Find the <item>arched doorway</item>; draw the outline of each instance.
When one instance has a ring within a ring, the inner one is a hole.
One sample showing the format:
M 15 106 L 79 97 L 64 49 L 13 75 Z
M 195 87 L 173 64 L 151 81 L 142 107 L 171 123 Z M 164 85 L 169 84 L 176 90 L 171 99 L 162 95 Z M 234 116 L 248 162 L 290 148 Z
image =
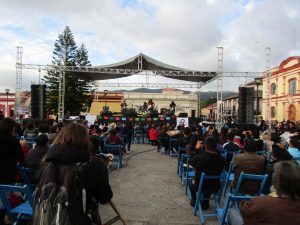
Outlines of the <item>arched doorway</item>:
M 296 108 L 292 103 L 289 107 L 288 114 L 288 120 L 291 121 L 295 122 L 296 120 Z

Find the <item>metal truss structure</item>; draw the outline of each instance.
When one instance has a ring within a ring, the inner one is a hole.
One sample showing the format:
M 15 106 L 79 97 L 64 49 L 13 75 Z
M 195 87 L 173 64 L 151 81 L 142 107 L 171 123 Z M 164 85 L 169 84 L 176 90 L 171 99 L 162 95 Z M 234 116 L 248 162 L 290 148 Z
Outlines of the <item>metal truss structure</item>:
M 123 69 L 105 68 L 89 66 L 84 66 L 80 67 L 74 66 L 63 66 L 51 65 L 29 64 L 20 64 L 16 63 L 23 69 L 44 70 L 51 70 L 49 69 L 60 71 L 61 69 L 66 72 L 74 72 L 72 73 L 80 72 L 97 73 L 101 73 L 105 74 L 109 73 L 113 75 L 127 74 L 134 75 L 138 74 L 145 75 L 156 75 L 168 77 L 169 76 L 174 76 L 199 77 L 197 76 L 206 77 L 213 77 L 217 72 L 211 72 L 189 71 L 163 70 L 150 70 L 128 69 Z M 239 77 L 243 78 L 248 77 L 253 78 L 259 76 L 264 72 L 223 72 L 223 77 Z
M 29 64 L 22 64 L 22 47 L 18 47 L 16 67 L 17 69 L 17 88 L 19 87 L 22 80 L 21 73 L 22 75 L 22 69 L 30 69 L 39 71 L 44 70 L 48 71 L 49 70 L 56 71 L 61 75 L 58 77 L 59 89 L 59 95 L 58 114 L 60 119 L 64 118 L 64 104 L 65 82 L 65 72 L 78 73 L 87 73 L 110 74 L 114 78 L 113 76 L 127 75 L 146 75 L 146 83 L 123 83 L 97 82 L 96 87 L 138 87 L 161 88 L 171 87 L 176 88 L 195 88 L 198 92 L 198 110 L 200 110 L 200 88 L 210 82 L 217 79 L 218 81 L 217 96 L 218 102 L 222 101 L 223 77 L 254 78 L 260 76 L 263 72 L 223 72 L 223 47 L 218 47 L 218 72 L 213 71 L 211 72 L 206 72 L 187 70 L 144 70 L 142 58 L 138 57 L 138 69 L 115 68 L 86 66 L 79 67 L 77 66 L 66 66 L 64 62 L 63 65 L 51 65 Z M 173 78 L 182 77 L 199 78 L 197 77 L 208 78 L 202 82 L 174 83 L 149 83 L 149 76 L 161 76 Z M 218 118 L 222 119 L 222 115 L 219 115 Z M 220 111 L 218 103 L 218 112 Z

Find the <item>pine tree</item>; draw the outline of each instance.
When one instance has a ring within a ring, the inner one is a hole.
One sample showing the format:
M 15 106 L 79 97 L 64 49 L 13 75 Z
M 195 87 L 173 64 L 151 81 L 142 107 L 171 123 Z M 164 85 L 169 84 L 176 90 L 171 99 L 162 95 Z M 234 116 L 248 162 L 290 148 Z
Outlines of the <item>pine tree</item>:
M 54 47 L 52 64 L 58 66 L 62 65 L 73 66 L 85 66 L 91 65 L 88 59 L 88 52 L 83 44 L 82 44 L 78 50 L 74 39 L 73 34 L 68 26 L 64 29 L 63 33 L 58 35 L 58 38 L 54 44 Z M 65 72 L 65 107 L 65 114 L 76 115 L 85 110 L 84 108 L 85 98 L 85 93 L 87 93 L 90 87 L 90 81 L 86 80 L 78 79 L 77 73 Z M 47 87 L 47 105 L 49 113 L 57 113 L 58 105 L 58 77 L 60 76 L 59 72 L 51 69 L 47 71 L 47 73 L 44 77 L 44 81 Z

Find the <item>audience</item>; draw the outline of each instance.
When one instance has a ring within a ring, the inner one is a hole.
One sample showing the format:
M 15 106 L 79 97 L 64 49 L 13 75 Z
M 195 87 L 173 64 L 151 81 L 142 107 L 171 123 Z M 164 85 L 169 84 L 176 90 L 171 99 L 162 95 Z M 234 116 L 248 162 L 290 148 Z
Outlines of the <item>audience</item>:
M 23 152 L 20 144 L 15 135 L 15 128 L 16 124 L 14 120 L 9 118 L 4 118 L 0 123 L 0 144 L 1 148 L 0 167 L 0 183 L 3 184 L 10 184 L 15 182 L 16 180 L 16 163 L 18 162 L 22 162 L 23 160 Z
M 44 134 L 42 134 L 38 136 L 36 140 L 36 144 L 35 148 L 30 150 L 30 151 L 25 158 L 24 163 L 25 166 L 27 167 L 35 170 L 39 168 L 41 162 L 45 155 L 48 151 L 48 136 Z
M 190 181 L 189 186 L 192 198 L 190 203 L 194 208 L 196 197 L 196 192 L 198 191 L 199 183 L 199 179 L 202 173 L 204 173 L 207 175 L 217 176 L 220 175 L 224 167 L 225 162 L 221 155 L 217 152 L 217 141 L 214 137 L 210 136 L 205 139 L 205 150 L 202 154 L 197 154 L 190 159 L 189 164 L 194 168 L 196 172 L 196 176 Z M 203 188 L 204 197 L 207 198 L 212 194 L 210 193 L 217 193 L 220 189 L 220 180 L 212 180 L 204 183 Z M 206 200 L 201 202 L 201 206 L 203 210 L 209 209 L 209 202 L 210 201 Z
M 282 161 L 275 164 L 274 169 L 274 176 L 273 180 L 274 194 L 267 196 L 256 197 L 248 201 L 242 201 L 239 206 L 240 214 L 235 210 L 230 210 L 229 217 L 232 225 L 264 225 L 268 224 L 285 225 L 296 225 L 300 224 L 299 209 L 300 211 L 300 170 L 298 166 L 289 161 Z
M 289 143 L 288 151 L 292 156 L 298 163 L 300 166 L 300 150 L 299 148 L 300 144 L 299 139 L 298 139 L 295 137 L 291 137 Z
M 264 174 L 265 170 L 265 166 L 266 160 L 264 156 L 258 155 L 256 153 L 256 146 L 255 141 L 254 139 L 250 137 L 251 138 L 246 138 L 244 141 L 244 147 L 245 153 L 240 154 L 236 155 L 233 159 L 233 169 L 235 173 L 234 178 L 232 185 L 232 189 L 236 187 L 241 172 L 253 174 Z M 253 193 L 257 191 L 259 186 L 257 181 L 248 181 L 246 180 L 242 185 L 239 192 L 245 194 L 249 194 Z

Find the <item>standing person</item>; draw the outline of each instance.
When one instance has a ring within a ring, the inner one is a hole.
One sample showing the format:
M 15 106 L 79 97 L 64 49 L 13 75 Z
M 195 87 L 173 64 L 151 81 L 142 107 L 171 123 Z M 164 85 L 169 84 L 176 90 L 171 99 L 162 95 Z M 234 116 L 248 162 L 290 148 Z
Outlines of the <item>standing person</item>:
M 123 131 L 123 136 L 124 134 L 126 141 L 125 139 L 127 146 L 127 150 L 129 154 L 131 151 L 131 145 L 134 132 L 134 130 L 133 126 L 131 122 L 130 122 L 126 124 Z
M 22 148 L 14 133 L 16 124 L 14 120 L 9 118 L 5 118 L 1 121 L 0 126 L 0 144 L 1 148 L 0 167 L 0 183 L 3 184 L 10 184 L 15 182 L 16 180 L 16 165 L 17 161 L 23 161 L 23 153 Z
M 127 108 L 127 104 L 125 99 L 123 97 L 121 104 L 121 112 L 124 116 L 126 114 Z
M 153 123 L 149 131 L 149 139 L 151 143 L 151 145 L 157 146 L 158 137 L 158 133 L 154 124 Z
M 149 99 L 148 102 L 147 107 L 148 105 L 148 110 L 151 111 L 153 111 L 155 104 L 152 99 Z
M 190 202 L 191 206 L 195 207 L 196 196 L 196 192 L 198 191 L 200 179 L 199 179 L 202 173 L 213 176 L 218 176 L 221 174 L 224 167 L 225 161 L 222 157 L 218 152 L 217 147 L 217 141 L 214 136 L 210 136 L 205 139 L 205 152 L 194 155 L 189 161 L 190 165 L 195 168 L 196 174 L 194 178 L 190 180 L 189 186 L 191 193 L 192 198 Z M 212 180 L 203 184 L 203 189 L 204 197 L 206 198 L 210 197 L 211 193 L 217 193 L 220 189 L 220 180 Z M 201 206 L 203 210 L 207 210 L 209 207 L 209 200 L 205 200 L 201 202 Z
M 38 212 L 41 197 L 43 197 L 43 189 L 47 184 L 54 183 L 68 191 L 67 200 L 68 205 L 60 205 L 60 211 L 67 212 L 64 218 L 64 222 L 68 222 L 72 225 L 88 225 L 92 224 L 91 218 L 90 214 L 97 213 L 95 205 L 97 205 L 95 201 L 104 204 L 108 203 L 111 199 L 113 195 L 109 182 L 107 169 L 105 165 L 94 161 L 90 161 L 90 152 L 92 145 L 89 139 L 88 131 L 84 125 L 77 123 L 72 123 L 63 127 L 63 128 L 53 142 L 53 146 L 50 151 L 48 151 L 45 157 L 43 166 L 40 175 L 41 179 L 37 187 L 35 200 L 33 224 L 39 224 L 45 220 Z M 86 198 L 81 190 L 79 191 L 80 186 L 84 186 L 85 190 Z M 81 181 L 81 185 L 78 184 L 78 180 L 79 176 Z M 55 204 L 55 202 L 47 202 L 50 204 Z M 54 221 L 46 221 L 52 224 Z M 100 220 L 95 224 L 101 224 Z M 58 216 L 56 219 L 60 219 Z

